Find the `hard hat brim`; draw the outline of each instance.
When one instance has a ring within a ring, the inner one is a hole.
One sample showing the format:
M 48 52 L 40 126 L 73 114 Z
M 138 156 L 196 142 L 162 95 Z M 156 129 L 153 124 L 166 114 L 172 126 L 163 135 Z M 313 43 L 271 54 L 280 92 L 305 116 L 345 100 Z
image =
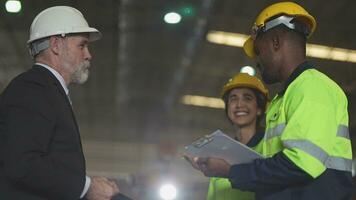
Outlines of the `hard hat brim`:
M 102 38 L 102 36 L 101 32 L 94 28 L 92 28 L 90 27 L 89 29 L 93 30 L 86 33 L 89 33 L 89 42 L 92 42 L 98 40 Z
M 244 51 L 248 57 L 253 58 L 255 57 L 254 46 L 254 41 L 250 35 L 247 40 L 245 42 L 243 46 Z
M 262 93 L 267 99 L 269 98 L 268 93 L 269 93 L 268 90 L 262 81 L 256 77 L 245 73 L 239 73 L 236 75 L 227 82 L 223 87 L 220 95 L 221 95 L 222 99 L 231 89 L 238 88 L 246 88 L 255 89 Z
M 84 33 L 88 33 L 89 35 L 89 42 L 92 42 L 98 40 L 102 38 L 102 36 L 101 32 L 94 28 L 90 27 L 86 27 L 81 30 L 79 29 L 75 31 L 66 32 L 50 33 L 45 35 L 41 37 L 31 38 L 27 41 L 27 44 L 29 44 L 37 40 L 43 39 L 51 36 L 60 35 L 65 34 L 63 35 L 70 34 L 74 34 L 79 33 L 77 34 Z
M 258 91 L 267 99 L 269 99 L 269 95 L 267 90 L 263 90 L 255 85 L 246 83 L 236 83 L 238 84 L 233 84 L 225 88 L 224 89 L 221 93 L 220 95 L 222 99 L 223 97 L 224 99 L 224 95 L 228 93 L 230 90 L 238 88 L 245 88 L 254 89 Z

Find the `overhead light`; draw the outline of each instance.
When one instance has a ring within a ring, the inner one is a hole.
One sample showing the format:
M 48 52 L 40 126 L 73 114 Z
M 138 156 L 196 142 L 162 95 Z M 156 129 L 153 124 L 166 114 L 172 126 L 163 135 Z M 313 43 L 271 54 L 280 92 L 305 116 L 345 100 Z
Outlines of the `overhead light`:
M 241 68 L 240 71 L 242 73 L 246 73 L 250 75 L 251 76 L 255 76 L 256 72 L 256 71 L 253 67 L 249 66 L 245 66 Z
M 223 109 L 225 108 L 224 102 L 219 98 L 209 97 L 193 95 L 184 95 L 181 100 L 182 103 L 186 105 L 190 105 L 204 107 L 216 108 Z
M 177 194 L 177 190 L 175 186 L 171 184 L 165 184 L 161 186 L 159 190 L 160 197 L 164 200 L 174 200 L 176 198 Z
M 245 42 L 248 37 L 247 35 L 237 33 L 233 33 L 218 31 L 209 31 L 209 32 L 206 37 L 206 39 L 210 42 L 224 45 L 240 47 L 243 47 L 244 42 Z
M 340 61 L 347 62 L 351 62 L 356 63 L 356 50 L 345 49 L 343 48 L 332 47 L 321 45 L 307 43 L 306 50 L 306 55 L 310 57 Z M 239 47 L 243 47 L 244 41 L 250 36 L 244 34 L 227 32 L 217 31 L 209 31 L 206 37 L 207 41 L 218 44 Z
M 6 11 L 10 13 L 17 13 L 21 11 L 22 5 L 21 7 L 21 2 L 18 0 L 8 0 L 5 4 Z
M 170 12 L 166 14 L 165 13 L 164 20 L 165 22 L 171 24 L 176 24 L 180 22 L 181 20 L 181 15 L 177 14 L 179 13 L 174 12 Z
M 327 59 L 335 60 L 339 61 L 352 62 L 356 62 L 356 50 L 352 50 L 340 48 L 330 47 L 321 45 L 311 44 L 307 44 L 307 47 L 306 52 L 308 56 L 313 57 Z

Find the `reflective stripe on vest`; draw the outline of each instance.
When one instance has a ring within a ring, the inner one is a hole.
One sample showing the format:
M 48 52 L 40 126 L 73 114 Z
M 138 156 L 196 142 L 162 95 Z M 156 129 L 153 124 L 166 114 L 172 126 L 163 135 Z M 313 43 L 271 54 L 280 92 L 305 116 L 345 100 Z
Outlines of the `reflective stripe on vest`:
M 302 150 L 317 159 L 322 163 L 324 164 L 326 168 L 334 169 L 338 170 L 347 171 L 351 172 L 352 168 L 352 161 L 353 160 L 340 157 L 330 156 L 329 154 L 319 147 L 311 142 L 307 140 L 284 140 L 283 142 L 284 146 L 291 149 L 292 148 L 296 148 Z

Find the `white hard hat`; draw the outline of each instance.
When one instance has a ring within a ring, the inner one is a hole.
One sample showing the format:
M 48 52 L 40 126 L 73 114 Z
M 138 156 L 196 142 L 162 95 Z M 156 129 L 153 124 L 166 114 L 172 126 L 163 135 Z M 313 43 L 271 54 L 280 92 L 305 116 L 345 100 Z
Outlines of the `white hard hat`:
M 54 35 L 63 35 L 71 33 L 90 33 L 89 37 L 90 41 L 94 41 L 101 38 L 101 33 L 97 29 L 90 27 L 80 11 L 72 7 L 66 6 L 55 6 L 46 9 L 39 13 L 33 21 L 30 30 L 30 37 L 26 44 L 29 44 L 36 40 L 40 39 Z
M 49 37 L 55 35 L 60 35 L 65 36 L 66 34 L 77 33 L 89 33 L 89 41 L 93 41 L 97 40 L 101 38 L 101 33 L 97 29 L 90 27 L 84 17 L 80 11 L 72 7 L 66 6 L 54 6 L 44 10 L 35 17 L 30 28 L 30 34 L 29 39 L 27 42 L 31 50 L 31 45 L 34 41 Z M 40 53 L 35 51 L 34 53 Z

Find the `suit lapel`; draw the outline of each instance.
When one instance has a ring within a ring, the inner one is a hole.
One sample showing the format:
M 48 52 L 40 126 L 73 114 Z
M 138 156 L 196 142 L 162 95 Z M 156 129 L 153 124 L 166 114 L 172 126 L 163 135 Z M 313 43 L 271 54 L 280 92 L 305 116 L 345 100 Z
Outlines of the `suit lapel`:
M 73 121 L 75 125 L 78 138 L 80 146 L 82 153 L 83 154 L 81 139 L 79 129 L 78 123 L 77 122 L 73 111 L 72 106 L 64 90 L 64 89 L 58 79 L 47 69 L 41 66 L 35 65 L 34 64 L 33 68 L 40 71 L 46 78 L 48 82 L 49 85 L 56 88 L 57 91 L 59 92 L 66 103 L 67 107 L 70 111 L 72 116 Z M 85 162 L 84 156 L 83 155 L 84 164 Z

